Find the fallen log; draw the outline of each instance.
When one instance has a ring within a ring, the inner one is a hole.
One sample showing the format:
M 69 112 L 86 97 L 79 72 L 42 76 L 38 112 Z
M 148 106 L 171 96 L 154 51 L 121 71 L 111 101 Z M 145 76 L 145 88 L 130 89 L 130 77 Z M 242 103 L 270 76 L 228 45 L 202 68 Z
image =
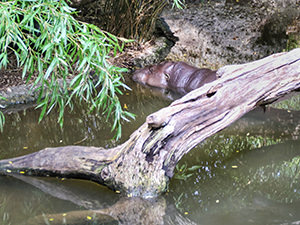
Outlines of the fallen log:
M 191 92 L 174 102 L 169 106 L 158 111 L 148 116 L 145 123 L 133 133 L 126 142 L 112 149 L 106 149 L 99 147 L 70 146 L 54 148 L 48 148 L 32 154 L 0 161 L 0 174 L 6 175 L 12 173 L 18 173 L 26 175 L 53 176 L 88 179 L 102 184 L 131 196 L 154 197 L 165 191 L 169 180 L 173 175 L 174 168 L 180 159 L 195 146 L 208 137 L 223 129 L 259 105 L 268 104 L 287 94 L 300 88 L 300 49 L 296 49 L 290 52 L 275 54 L 260 60 L 245 64 L 221 67 L 217 72 L 218 78 L 217 80 Z

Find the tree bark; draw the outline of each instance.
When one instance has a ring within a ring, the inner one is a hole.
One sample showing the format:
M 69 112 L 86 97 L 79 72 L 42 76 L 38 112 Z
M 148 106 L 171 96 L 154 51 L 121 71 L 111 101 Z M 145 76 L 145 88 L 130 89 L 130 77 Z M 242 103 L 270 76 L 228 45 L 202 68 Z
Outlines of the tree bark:
M 0 161 L 0 174 L 19 173 L 26 175 L 55 176 L 90 179 L 131 196 L 153 197 L 158 195 L 167 189 L 168 180 L 172 177 L 175 166 L 184 155 L 203 140 L 228 126 L 239 118 L 259 105 L 268 104 L 289 93 L 300 88 L 300 49 L 296 49 L 290 52 L 275 54 L 260 60 L 245 64 L 226 66 L 219 69 L 217 80 L 189 93 L 178 100 L 174 101 L 171 105 L 148 116 L 145 123 L 133 133 L 126 142 L 112 149 L 107 149 L 95 147 L 71 146 L 45 149 L 29 155 Z

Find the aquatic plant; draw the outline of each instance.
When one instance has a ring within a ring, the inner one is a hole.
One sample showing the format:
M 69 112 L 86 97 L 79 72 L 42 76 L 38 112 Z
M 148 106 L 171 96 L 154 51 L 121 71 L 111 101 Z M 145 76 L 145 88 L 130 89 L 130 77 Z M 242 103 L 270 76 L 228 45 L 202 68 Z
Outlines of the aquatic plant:
M 193 175 L 193 172 L 201 168 L 203 166 L 198 165 L 194 165 L 190 167 L 187 166 L 187 163 L 185 163 L 181 165 L 177 164 L 175 168 L 175 173 L 174 178 L 177 179 L 181 180 L 185 180 Z
M 290 110 L 300 111 L 300 95 L 295 95 L 291 97 L 291 98 L 277 102 L 272 104 L 271 107 L 279 109 Z

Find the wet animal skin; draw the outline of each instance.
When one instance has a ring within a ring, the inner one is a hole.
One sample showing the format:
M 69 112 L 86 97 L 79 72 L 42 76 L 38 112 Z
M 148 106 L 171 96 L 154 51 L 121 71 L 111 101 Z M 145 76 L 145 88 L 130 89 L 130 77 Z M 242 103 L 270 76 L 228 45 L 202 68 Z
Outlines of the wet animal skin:
M 217 79 L 216 75 L 216 71 L 204 68 L 199 68 L 195 67 L 183 62 L 175 62 L 167 61 L 159 64 L 145 67 L 134 72 L 132 79 L 137 82 L 142 84 L 160 88 L 167 89 L 183 94 L 187 93 Z

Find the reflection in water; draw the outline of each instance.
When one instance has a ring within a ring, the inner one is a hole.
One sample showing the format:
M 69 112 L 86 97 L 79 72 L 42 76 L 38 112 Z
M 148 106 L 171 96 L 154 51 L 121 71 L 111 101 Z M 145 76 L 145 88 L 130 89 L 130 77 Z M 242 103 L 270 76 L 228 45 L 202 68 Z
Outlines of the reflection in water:
M 206 149 L 210 142 L 193 150 L 193 152 L 184 158 L 181 162 L 193 165 L 199 165 L 199 169 L 190 177 L 186 181 L 172 179 L 170 187 L 171 195 L 180 211 L 189 213 L 189 217 L 194 221 L 202 221 L 201 224 L 279 224 L 289 221 L 299 221 L 300 199 L 299 173 L 300 159 L 300 141 L 298 140 L 241 152 L 233 148 L 234 152 L 231 154 L 223 154 L 217 143 L 213 148 L 213 142 L 210 149 Z
M 67 224 L 152 224 L 164 224 L 164 217 L 170 217 L 170 215 L 166 215 L 167 209 L 166 199 L 162 196 L 158 198 L 149 200 L 138 198 L 129 198 L 121 197 L 116 201 L 116 194 L 111 193 L 106 196 L 104 192 L 97 196 L 92 196 L 93 190 L 79 191 L 80 185 L 74 181 L 70 180 L 67 182 L 51 178 L 45 179 L 30 177 L 14 176 L 15 180 L 9 177 L 10 182 L 17 182 L 21 180 L 33 186 L 36 192 L 43 191 L 38 194 L 47 195 L 58 199 L 50 205 L 62 205 L 60 199 L 74 204 L 73 208 L 69 207 L 63 208 L 53 208 L 49 210 L 39 208 L 38 205 L 43 204 L 40 200 L 37 204 L 31 205 L 28 213 L 28 208 L 24 209 L 23 208 L 24 214 L 21 221 L 15 221 L 15 224 L 45 224 L 45 221 L 50 222 L 53 224 L 64 224 L 63 221 Z M 177 210 L 174 210 L 172 215 L 176 220 L 185 222 L 182 224 L 194 224 L 188 218 L 184 218 Z M 10 214 L 13 219 L 19 216 L 16 214 Z M 23 201 L 19 201 L 17 205 L 22 205 Z M 5 203 L 2 209 L 6 210 L 5 205 L 9 203 Z M 78 206 L 83 207 L 80 211 Z M 25 186 L 23 183 L 19 186 Z M 40 199 L 44 199 L 43 195 Z M 106 204 L 109 200 L 110 204 Z M 70 187 L 70 183 L 73 183 Z
M 265 114 L 262 110 L 256 109 L 245 116 L 228 128 L 205 141 L 183 158 L 179 164 L 186 164 L 184 171 L 177 171 L 185 180 L 172 179 L 169 188 L 169 192 L 157 199 L 151 200 L 145 200 L 137 198 L 124 198 L 102 186 L 88 181 L 48 178 L 42 178 L 18 176 L 12 177 L 0 176 L 0 225 L 35 224 L 171 224 L 289 224 L 300 221 L 300 180 L 299 168 L 300 160 L 300 147 L 299 135 L 300 113 L 269 109 Z M 172 97 L 161 98 L 161 92 L 155 92 L 151 89 L 140 89 L 134 85 L 134 91 L 121 97 L 122 101 L 130 111 L 137 114 L 136 120 L 132 123 L 125 123 L 123 127 L 123 138 L 117 142 L 110 140 L 114 136 L 110 131 L 110 127 L 101 114 L 97 113 L 88 114 L 85 106 L 76 106 L 74 112 L 67 112 L 63 130 L 57 125 L 55 115 L 51 115 L 37 125 L 39 112 L 31 109 L 10 114 L 7 118 L 5 130 L 0 136 L 0 158 L 9 158 L 29 153 L 47 147 L 69 145 L 82 141 L 80 145 L 102 146 L 107 147 L 115 146 L 127 139 L 130 134 L 145 121 L 145 117 L 151 113 L 169 104 Z M 187 173 L 192 175 L 184 177 Z

